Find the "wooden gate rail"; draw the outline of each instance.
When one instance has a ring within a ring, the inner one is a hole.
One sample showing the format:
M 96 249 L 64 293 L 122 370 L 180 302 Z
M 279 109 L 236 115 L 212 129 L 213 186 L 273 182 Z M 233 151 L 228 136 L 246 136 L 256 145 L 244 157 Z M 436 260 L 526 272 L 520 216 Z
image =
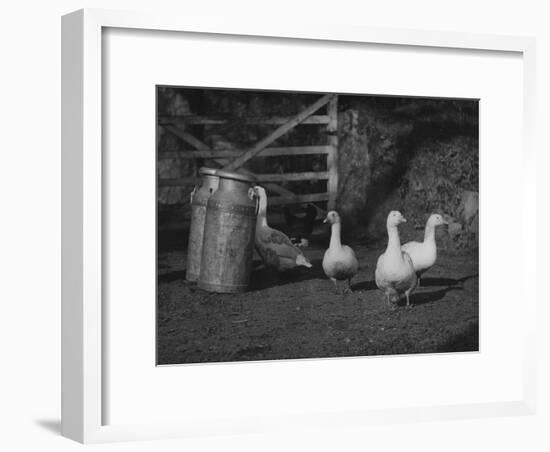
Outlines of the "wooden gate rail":
M 325 171 L 321 172 L 309 172 L 287 173 L 255 174 L 256 182 L 292 181 L 317 180 L 327 180 L 329 177 L 329 173 Z M 160 186 L 176 186 L 196 184 L 201 179 L 198 177 L 182 177 L 184 178 L 164 179 L 160 180 Z
M 159 160 L 172 158 L 189 159 L 204 158 L 208 159 L 215 158 L 230 158 L 237 157 L 246 151 L 242 149 L 225 149 L 221 150 L 198 150 L 163 152 L 158 153 Z M 292 155 L 304 155 L 327 154 L 331 151 L 332 147 L 327 145 L 321 145 L 319 146 L 296 146 L 274 147 L 268 147 L 264 149 L 258 157 L 266 157 Z
M 185 141 L 202 151 L 214 152 L 206 143 L 205 143 L 186 132 L 172 126 L 168 126 L 167 129 L 168 130 Z M 264 187 L 281 196 L 293 196 L 294 193 L 276 184 L 266 184 Z M 215 158 L 211 160 L 218 166 L 223 168 L 230 160 Z M 256 177 L 256 174 L 243 168 L 240 171 L 244 174 L 250 175 Z M 164 183 L 170 181 L 170 179 L 160 179 L 159 182 L 160 187 Z M 183 185 L 185 184 L 179 183 L 173 185 Z
M 288 123 L 293 117 L 249 117 L 245 118 L 225 117 L 207 117 L 191 115 L 184 115 L 180 116 L 159 116 L 158 121 L 159 125 L 174 125 L 178 126 L 193 125 L 215 125 L 236 123 L 248 125 L 279 125 Z M 303 120 L 301 124 L 328 124 L 331 118 L 327 115 L 311 115 Z
M 245 163 L 259 153 L 270 144 L 279 138 L 304 120 L 313 113 L 326 104 L 336 96 L 332 94 L 327 94 L 298 114 L 288 122 L 282 125 L 243 154 L 224 167 L 224 170 L 233 171 L 239 169 Z
M 181 158 L 187 159 L 196 158 L 205 158 L 210 159 L 225 170 L 237 171 L 254 176 L 267 189 L 279 195 L 269 200 L 270 205 L 324 201 L 328 201 L 328 209 L 334 209 L 338 183 L 337 160 L 338 139 L 337 134 L 337 95 L 327 94 L 293 117 L 282 117 L 234 119 L 197 116 L 175 117 L 159 116 L 159 125 L 195 148 L 197 150 L 178 152 L 158 152 L 158 159 Z M 180 127 L 187 124 L 225 124 L 282 124 L 248 150 L 232 149 L 215 150 Z M 327 154 L 327 171 L 314 171 L 295 173 L 256 174 L 241 167 L 249 160 L 257 156 L 263 157 L 289 155 L 311 155 L 314 154 Z M 312 146 L 291 146 L 267 147 L 299 124 L 327 124 L 328 145 Z M 327 192 L 302 195 L 297 195 L 286 188 L 271 182 L 280 181 L 301 181 L 304 180 L 327 180 Z M 172 179 L 158 179 L 159 186 L 178 186 L 196 183 L 197 177 Z M 318 110 L 327 104 L 327 115 L 312 115 Z M 319 211 L 324 211 L 316 206 Z
M 315 193 L 313 194 L 298 195 L 288 196 L 281 196 L 270 198 L 269 205 L 275 206 L 288 204 L 295 203 L 301 203 L 299 204 L 308 203 L 319 202 L 324 201 L 328 201 L 329 197 L 328 193 Z M 318 209 L 322 215 L 325 211 L 322 209 Z

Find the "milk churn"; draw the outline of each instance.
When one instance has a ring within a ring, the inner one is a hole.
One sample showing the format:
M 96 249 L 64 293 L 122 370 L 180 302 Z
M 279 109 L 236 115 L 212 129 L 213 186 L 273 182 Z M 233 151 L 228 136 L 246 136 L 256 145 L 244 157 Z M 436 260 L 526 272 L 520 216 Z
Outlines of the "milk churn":
M 189 235 L 186 274 L 187 281 L 196 281 L 199 279 L 201 263 L 204 226 L 206 214 L 207 202 L 208 200 L 216 190 L 218 186 L 218 177 L 215 169 L 203 167 L 198 171 L 201 177 L 200 186 L 196 187 L 191 194 L 191 221 Z
M 205 224 L 200 276 L 198 286 L 207 291 L 225 293 L 245 291 L 249 283 L 252 261 L 257 210 L 256 200 L 251 189 L 255 178 L 237 173 L 220 170 L 216 172 L 219 179 L 218 190 L 208 199 Z

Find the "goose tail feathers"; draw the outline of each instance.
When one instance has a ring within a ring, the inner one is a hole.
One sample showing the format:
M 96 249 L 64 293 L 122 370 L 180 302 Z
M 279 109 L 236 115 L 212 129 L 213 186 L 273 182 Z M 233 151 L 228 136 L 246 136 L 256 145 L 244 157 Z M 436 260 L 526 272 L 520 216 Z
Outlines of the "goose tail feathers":
M 312 268 L 312 264 L 307 260 L 303 254 L 298 254 L 298 255 L 296 258 L 296 265 L 299 266 L 304 266 L 308 268 Z

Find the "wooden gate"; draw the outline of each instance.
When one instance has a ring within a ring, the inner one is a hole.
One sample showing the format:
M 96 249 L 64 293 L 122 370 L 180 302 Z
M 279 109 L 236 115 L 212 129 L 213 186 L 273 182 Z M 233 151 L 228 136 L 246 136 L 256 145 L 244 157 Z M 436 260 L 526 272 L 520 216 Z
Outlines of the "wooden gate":
M 337 158 L 338 146 L 338 123 L 337 107 L 338 97 L 334 94 L 326 94 L 293 117 L 243 118 L 241 124 L 278 125 L 276 129 L 248 149 L 213 149 L 187 131 L 189 125 L 227 124 L 231 122 L 231 118 L 209 117 L 189 115 L 183 116 L 159 116 L 158 125 L 194 148 L 190 150 L 179 150 L 175 152 L 158 152 L 158 159 L 180 158 L 185 159 L 207 159 L 210 166 L 252 175 L 270 192 L 269 205 L 278 205 L 319 202 L 326 201 L 329 210 L 334 208 L 337 196 L 338 178 Z M 242 166 L 256 156 L 314 155 L 315 154 L 326 155 L 326 171 L 317 171 L 255 174 Z M 270 147 L 277 139 L 301 124 L 315 124 L 324 125 L 324 133 L 320 134 L 320 141 L 325 141 L 317 145 L 299 146 Z M 297 194 L 280 184 L 285 181 L 312 181 L 315 180 L 327 180 L 326 190 L 319 193 L 307 193 Z M 159 187 L 188 185 L 196 183 L 196 177 L 172 179 L 158 179 Z M 314 114 L 322 109 L 326 110 L 326 114 Z

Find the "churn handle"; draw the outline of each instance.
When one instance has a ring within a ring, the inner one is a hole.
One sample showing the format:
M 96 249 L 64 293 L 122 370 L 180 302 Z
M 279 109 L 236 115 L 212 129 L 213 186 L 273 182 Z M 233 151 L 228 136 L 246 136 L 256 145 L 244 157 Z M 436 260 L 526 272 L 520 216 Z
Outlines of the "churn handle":
M 249 199 L 254 200 L 255 200 L 256 205 L 255 208 L 255 215 L 257 215 L 259 210 L 259 198 L 256 193 L 254 189 L 254 187 L 250 187 L 248 193 Z
M 190 201 L 191 205 L 193 203 L 193 199 L 195 194 L 197 190 L 197 186 L 195 184 L 195 186 L 190 194 Z

